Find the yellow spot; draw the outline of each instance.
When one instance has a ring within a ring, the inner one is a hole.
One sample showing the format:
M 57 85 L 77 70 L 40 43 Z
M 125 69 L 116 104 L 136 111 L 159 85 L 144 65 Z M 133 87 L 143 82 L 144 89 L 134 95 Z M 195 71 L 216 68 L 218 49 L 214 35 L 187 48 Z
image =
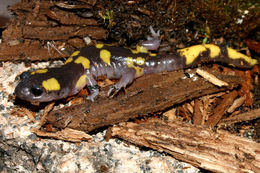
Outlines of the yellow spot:
M 74 62 L 78 64 L 83 64 L 81 65 L 85 68 L 83 69 L 89 69 L 90 67 L 90 61 L 86 58 L 82 56 L 79 56 Z
M 74 51 L 76 52 L 72 53 L 70 57 L 72 57 L 76 56 L 81 52 L 79 51 Z
M 205 51 L 207 51 L 206 47 L 205 47 L 202 45 L 197 45 L 193 46 L 190 46 L 192 47 L 184 48 L 177 51 L 181 54 L 180 55 L 185 57 L 186 59 L 186 65 L 188 65 L 192 63 L 200 54 L 201 53 Z
M 134 54 L 141 53 L 148 53 L 148 50 L 143 46 L 141 46 L 137 45 L 136 50 L 132 50 L 130 51 Z
M 135 76 L 136 78 L 141 76 L 145 73 L 144 72 L 143 68 L 139 67 L 135 67 L 136 72 Z
M 104 44 L 96 44 L 96 48 L 100 49 L 103 48 Z
M 140 65 L 144 65 L 145 61 L 145 59 L 141 57 L 137 57 L 135 63 L 136 61 L 136 64 Z
M 80 52 L 81 51 L 74 51 L 76 52 L 72 53 L 70 57 L 66 60 L 64 64 L 65 64 L 69 63 L 73 61 L 73 57 L 77 56 Z
M 149 53 L 150 56 L 157 56 L 157 54 L 155 53 Z
M 253 66 L 254 65 L 258 62 L 257 61 L 256 59 L 252 59 L 252 58 L 245 55 L 231 48 L 227 48 L 228 53 L 228 57 L 232 59 L 242 59 L 248 63 L 249 64 Z
M 219 46 L 212 44 L 205 44 L 204 46 L 208 49 L 210 50 L 210 58 L 215 58 L 220 55 L 221 49 L 220 50 Z
M 144 46 L 140 46 L 138 44 L 136 49 L 138 49 L 136 50 L 142 53 L 147 53 L 148 51 Z
M 49 70 L 47 69 L 40 69 L 38 70 L 37 70 L 33 72 L 31 72 L 31 75 L 33 75 L 37 73 L 41 73 L 39 74 L 44 73 L 45 73 Z
M 127 59 L 126 57 L 126 61 L 127 67 L 131 68 L 134 67 L 134 61 L 132 57 L 128 57 Z
M 109 65 L 110 65 L 110 62 L 111 54 L 108 50 L 102 49 L 100 52 L 100 57 L 102 60 L 104 62 Z
M 131 52 L 134 54 L 140 53 L 136 50 L 132 50 L 131 48 Z
M 131 58 L 133 57 L 130 57 L 126 58 L 126 63 L 128 68 L 134 68 L 136 71 L 135 77 L 139 77 L 143 75 L 144 71 L 143 68 L 139 67 L 134 65 L 134 62 L 137 62 L 136 59 Z M 142 59 L 144 59 L 140 57 L 139 60 Z M 144 64 L 144 61 L 143 62 Z
M 71 57 L 69 57 L 65 62 L 64 64 L 71 63 L 69 62 L 73 61 L 73 58 Z
M 76 84 L 76 88 L 78 89 L 82 89 L 86 84 L 86 81 L 87 75 L 85 74 L 81 76 L 78 80 Z
M 42 82 L 42 86 L 44 87 L 46 91 L 56 91 L 60 90 L 60 85 L 58 81 L 54 78 L 49 78 L 51 79 L 45 80 Z

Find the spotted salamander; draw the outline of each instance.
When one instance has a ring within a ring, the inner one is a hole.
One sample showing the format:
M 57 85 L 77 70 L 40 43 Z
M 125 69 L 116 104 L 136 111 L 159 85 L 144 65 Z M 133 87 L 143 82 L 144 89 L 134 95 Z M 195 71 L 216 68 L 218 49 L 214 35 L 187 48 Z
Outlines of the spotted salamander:
M 68 96 L 74 95 L 86 86 L 90 92 L 90 95 L 86 98 L 92 100 L 99 94 L 99 87 L 97 84 L 96 79 L 101 76 L 105 76 L 110 79 L 120 79 L 117 83 L 109 89 L 108 94 L 109 95 L 116 93 L 121 89 L 132 83 L 135 78 L 152 73 L 159 73 L 163 71 L 173 71 L 186 68 L 202 62 L 210 62 L 208 61 L 219 62 L 229 64 L 242 68 L 249 68 L 256 64 L 257 60 L 253 59 L 230 48 L 211 44 L 197 45 L 178 50 L 175 55 L 158 55 L 148 52 L 146 46 L 149 49 L 154 49 L 154 44 L 150 44 L 153 40 L 149 40 L 142 46 L 137 46 L 136 50 L 120 47 L 115 47 L 102 44 L 97 44 L 94 46 L 89 46 L 73 53 L 67 60 L 64 65 L 58 68 L 54 68 L 42 69 L 31 72 L 25 72 L 20 75 L 21 80 L 15 90 L 16 96 L 21 99 L 32 102 L 47 102 L 64 98 Z M 158 37 L 157 39 L 157 48 L 158 46 Z

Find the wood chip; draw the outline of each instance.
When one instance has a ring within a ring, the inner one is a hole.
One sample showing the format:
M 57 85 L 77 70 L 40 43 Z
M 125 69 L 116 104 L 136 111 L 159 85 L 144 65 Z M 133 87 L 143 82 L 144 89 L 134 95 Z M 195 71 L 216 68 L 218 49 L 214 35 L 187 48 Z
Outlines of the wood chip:
M 206 71 L 199 69 L 197 69 L 196 72 L 198 74 L 208 81 L 215 85 L 219 86 L 220 87 L 224 86 L 228 86 L 228 83 L 225 82 L 219 79 L 212 74 L 211 74 Z
M 9 113 L 14 116 L 24 117 L 22 116 L 27 116 L 32 122 L 36 122 L 35 119 L 35 113 L 32 112 L 25 108 L 15 108 Z
M 240 107 L 245 101 L 246 99 L 246 95 L 243 96 L 235 100 L 232 105 L 228 108 L 227 112 L 230 113 L 234 112 L 236 108 Z
M 219 124 L 217 125 L 220 126 L 224 126 L 234 124 L 240 122 L 253 120 L 259 118 L 260 118 L 260 108 L 253 110 L 249 112 L 242 113 L 235 116 L 231 117 L 221 120 Z
M 56 132 L 48 132 L 42 131 L 36 128 L 30 130 L 37 135 L 43 137 L 47 137 L 51 138 L 58 139 L 71 142 L 75 142 L 88 141 L 92 139 L 92 137 L 86 133 L 82 131 L 74 130 L 75 129 L 66 128 L 60 131 Z
M 233 91 L 223 96 L 223 100 L 221 102 L 215 109 L 213 114 L 208 120 L 205 124 L 209 126 L 210 126 L 214 127 L 220 120 L 223 116 L 225 112 L 233 102 L 236 97 L 237 97 L 238 93 L 236 90 L 233 90 Z
M 55 102 L 52 102 L 46 106 L 41 117 L 39 124 L 39 129 L 44 123 L 45 125 L 46 119 L 46 117 L 51 110 L 53 109 Z
M 194 115 L 193 116 L 193 123 L 197 125 L 203 125 L 205 120 L 203 117 L 202 111 L 203 107 L 202 109 L 203 105 L 202 103 L 199 99 L 195 99 Z
M 165 112 L 163 115 L 164 118 L 162 119 L 167 119 L 169 121 L 176 121 L 177 120 L 176 109 L 177 108 L 174 108 L 170 110 Z

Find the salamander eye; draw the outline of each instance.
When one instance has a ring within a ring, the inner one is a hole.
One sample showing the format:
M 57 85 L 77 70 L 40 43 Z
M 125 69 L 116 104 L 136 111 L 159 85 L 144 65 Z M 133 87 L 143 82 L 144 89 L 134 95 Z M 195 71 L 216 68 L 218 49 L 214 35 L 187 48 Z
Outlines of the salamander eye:
M 41 86 L 37 85 L 33 85 L 31 89 L 32 94 L 35 96 L 40 96 L 43 92 L 43 88 Z
M 26 79 L 30 77 L 30 73 L 28 72 L 23 72 L 20 76 L 21 81 L 22 80 Z

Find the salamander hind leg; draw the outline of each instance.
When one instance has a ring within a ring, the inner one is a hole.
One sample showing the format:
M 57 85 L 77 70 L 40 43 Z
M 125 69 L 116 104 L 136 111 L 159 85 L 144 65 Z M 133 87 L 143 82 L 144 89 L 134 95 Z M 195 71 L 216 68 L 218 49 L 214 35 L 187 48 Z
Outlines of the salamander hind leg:
M 135 78 L 136 71 L 134 70 L 136 69 L 130 68 L 126 70 L 122 75 L 119 81 L 114 85 L 110 88 L 107 94 L 107 95 L 112 97 L 120 91 L 121 89 L 126 87 L 127 85 L 132 83 Z

